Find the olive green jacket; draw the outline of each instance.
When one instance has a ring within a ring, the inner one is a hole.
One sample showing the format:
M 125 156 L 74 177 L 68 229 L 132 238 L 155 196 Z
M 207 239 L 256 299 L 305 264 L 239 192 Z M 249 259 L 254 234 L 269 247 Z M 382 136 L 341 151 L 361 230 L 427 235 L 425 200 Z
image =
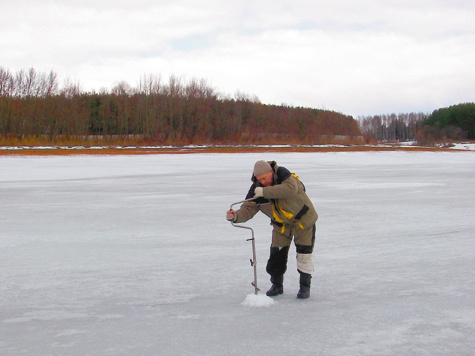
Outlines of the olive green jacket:
M 271 218 L 272 223 L 284 232 L 286 226 L 294 228 L 306 229 L 313 225 L 318 219 L 318 215 L 311 201 L 306 193 L 304 185 L 296 175 L 291 173 L 283 167 L 279 167 L 274 160 L 268 163 L 270 163 L 274 173 L 274 181 L 272 185 L 268 187 L 263 187 L 263 197 L 252 201 L 247 201 L 242 204 L 239 210 L 235 211 L 235 222 L 240 223 L 251 219 L 259 210 Z M 254 197 L 254 189 L 261 185 L 253 175 L 252 179 L 253 183 L 246 198 L 247 199 Z

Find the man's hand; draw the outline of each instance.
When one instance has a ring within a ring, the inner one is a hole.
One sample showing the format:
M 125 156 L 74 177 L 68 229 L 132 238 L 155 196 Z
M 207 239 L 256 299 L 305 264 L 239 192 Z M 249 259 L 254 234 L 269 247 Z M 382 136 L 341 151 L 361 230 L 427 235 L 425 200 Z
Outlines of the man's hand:
M 234 211 L 235 210 L 230 209 L 230 210 L 226 212 L 226 218 L 228 221 L 232 221 L 233 222 L 235 218 Z
M 254 198 L 262 197 L 264 196 L 263 189 L 265 188 L 261 187 L 256 187 L 254 191 Z

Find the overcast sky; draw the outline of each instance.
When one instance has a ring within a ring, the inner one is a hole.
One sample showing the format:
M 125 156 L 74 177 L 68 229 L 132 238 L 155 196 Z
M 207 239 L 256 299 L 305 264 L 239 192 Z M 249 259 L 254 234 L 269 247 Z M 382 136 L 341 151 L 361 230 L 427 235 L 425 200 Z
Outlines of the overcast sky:
M 0 66 L 13 73 L 32 67 L 41 72 L 56 71 L 61 82 L 67 78 L 79 83 L 84 91 L 109 89 L 123 80 L 135 88 L 143 74 L 158 74 L 167 82 L 170 75 L 181 77 L 185 82 L 192 79 L 205 79 L 217 92 L 233 97 L 237 91 L 259 98 L 262 103 L 328 109 L 355 116 L 391 113 L 430 112 L 438 108 L 475 100 L 475 1 L 471 0 L 262 0 L 199 0 L 166 1 L 158 0 L 106 0 L 1 0 L 0 5 Z

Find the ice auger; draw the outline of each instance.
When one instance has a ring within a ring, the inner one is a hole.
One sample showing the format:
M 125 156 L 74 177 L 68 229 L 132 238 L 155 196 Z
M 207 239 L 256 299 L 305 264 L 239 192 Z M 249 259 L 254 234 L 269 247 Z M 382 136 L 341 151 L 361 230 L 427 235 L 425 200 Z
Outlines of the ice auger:
M 251 266 L 253 266 L 254 272 L 254 281 L 250 283 L 254 286 L 255 294 L 256 295 L 257 295 L 259 290 L 260 290 L 257 286 L 257 281 L 256 250 L 255 245 L 254 230 L 250 227 L 236 224 L 232 221 L 231 220 L 231 224 L 236 227 L 246 229 L 251 231 L 252 236 L 251 238 L 246 240 L 247 241 L 251 241 L 252 243 L 252 249 L 253 255 L 252 259 L 250 259 Z M 253 198 L 241 201 L 231 204 L 230 209 L 231 210 L 234 205 L 241 204 L 247 201 L 253 200 Z

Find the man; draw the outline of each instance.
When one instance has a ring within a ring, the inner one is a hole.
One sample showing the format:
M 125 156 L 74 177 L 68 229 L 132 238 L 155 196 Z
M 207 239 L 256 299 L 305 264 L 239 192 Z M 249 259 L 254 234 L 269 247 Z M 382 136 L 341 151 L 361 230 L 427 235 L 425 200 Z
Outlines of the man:
M 229 210 L 226 214 L 227 220 L 239 223 L 245 222 L 252 218 L 259 210 L 270 217 L 273 228 L 270 255 L 266 268 L 267 273 L 271 276 L 272 287 L 265 293 L 269 296 L 276 296 L 283 293 L 283 277 L 287 269 L 288 253 L 293 237 L 296 248 L 297 260 L 297 269 L 300 275 L 300 288 L 296 298 L 309 298 L 312 273 L 314 268 L 313 255 L 315 240 L 316 223 L 318 215 L 312 203 L 306 193 L 305 188 L 299 177 L 283 167 L 278 167 L 275 161 L 266 162 L 261 160 L 255 163 L 252 179 L 252 184 L 246 198 L 254 200 L 244 202 L 238 210 Z

